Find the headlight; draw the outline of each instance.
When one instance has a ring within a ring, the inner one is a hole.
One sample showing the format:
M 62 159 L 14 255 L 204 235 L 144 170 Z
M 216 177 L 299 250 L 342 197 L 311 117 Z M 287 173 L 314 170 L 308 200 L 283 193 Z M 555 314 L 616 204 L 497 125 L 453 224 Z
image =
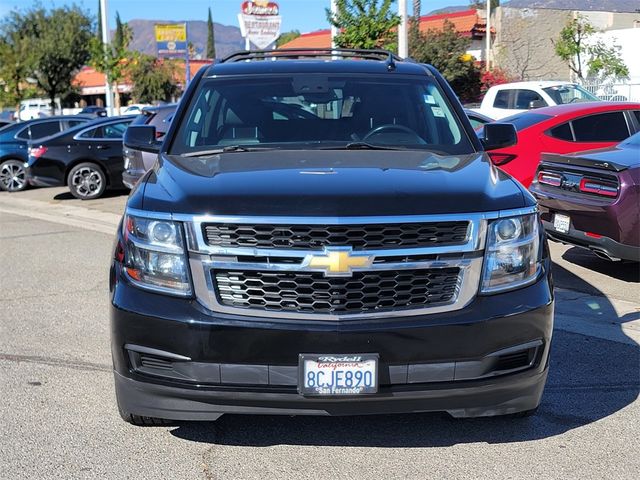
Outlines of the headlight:
M 534 282 L 537 276 L 539 267 L 539 251 L 540 243 L 539 238 L 538 213 L 498 219 L 489 224 L 481 288 L 481 293 L 491 293 L 521 287 Z
M 191 295 L 191 289 L 181 227 L 180 223 L 171 221 L 146 218 L 130 215 L 126 215 L 123 224 L 125 247 L 123 264 L 124 270 L 133 284 L 146 289 L 186 296 Z

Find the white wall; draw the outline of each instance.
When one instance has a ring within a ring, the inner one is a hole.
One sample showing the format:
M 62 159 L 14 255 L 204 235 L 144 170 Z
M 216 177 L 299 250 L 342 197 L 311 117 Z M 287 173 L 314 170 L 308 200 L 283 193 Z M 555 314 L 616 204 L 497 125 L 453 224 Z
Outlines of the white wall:
M 601 40 L 606 44 L 610 46 L 617 45 L 621 47 L 620 54 L 627 67 L 629 68 L 629 77 L 634 78 L 640 78 L 640 54 L 637 52 L 640 45 L 640 28 L 627 28 L 629 29 L 610 30 L 596 34 L 594 37 L 597 40 Z

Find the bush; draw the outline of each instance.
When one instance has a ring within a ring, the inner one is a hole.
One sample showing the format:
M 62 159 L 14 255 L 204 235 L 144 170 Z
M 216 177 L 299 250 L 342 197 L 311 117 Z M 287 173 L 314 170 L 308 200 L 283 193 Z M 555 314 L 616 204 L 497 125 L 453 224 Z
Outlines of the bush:
M 485 95 L 489 88 L 493 86 L 512 82 L 513 80 L 505 71 L 499 68 L 495 68 L 492 70 L 483 72 L 480 78 L 480 92 L 481 96 Z

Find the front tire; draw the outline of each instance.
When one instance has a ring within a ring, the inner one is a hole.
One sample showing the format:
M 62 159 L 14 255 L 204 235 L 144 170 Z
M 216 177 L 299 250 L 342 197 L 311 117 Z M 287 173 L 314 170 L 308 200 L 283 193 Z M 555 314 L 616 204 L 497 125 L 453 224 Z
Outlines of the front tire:
M 71 193 L 75 197 L 82 200 L 88 200 L 100 197 L 104 192 L 106 188 L 106 177 L 103 171 L 97 164 L 87 162 L 79 164 L 72 168 L 67 177 L 67 183 Z
M 26 170 L 24 166 L 24 162 L 17 160 L 6 160 L 0 164 L 0 190 L 11 192 L 16 192 L 24 190 L 27 186 Z

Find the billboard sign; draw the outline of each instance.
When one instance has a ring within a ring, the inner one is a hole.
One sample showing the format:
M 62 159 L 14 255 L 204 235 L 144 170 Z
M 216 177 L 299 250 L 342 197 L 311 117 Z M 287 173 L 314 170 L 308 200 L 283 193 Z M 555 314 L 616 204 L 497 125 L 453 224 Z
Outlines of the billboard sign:
M 242 36 L 260 49 L 265 49 L 280 36 L 281 18 L 279 14 L 279 7 L 277 3 L 263 0 L 244 1 L 241 6 L 241 12 L 238 16 Z
M 186 26 L 184 22 L 179 24 L 155 24 L 155 34 L 158 53 L 158 57 L 162 57 L 166 58 L 173 57 L 179 57 L 184 58 L 187 54 L 188 50 Z

